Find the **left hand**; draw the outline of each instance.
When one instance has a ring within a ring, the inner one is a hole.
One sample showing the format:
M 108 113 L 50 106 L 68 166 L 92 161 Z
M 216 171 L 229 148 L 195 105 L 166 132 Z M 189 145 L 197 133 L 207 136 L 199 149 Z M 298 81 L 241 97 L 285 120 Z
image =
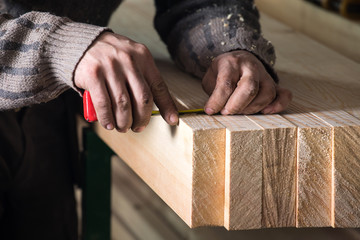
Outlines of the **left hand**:
M 285 110 L 291 101 L 292 95 L 290 91 L 284 88 L 278 86 L 266 70 L 263 64 L 252 53 L 242 50 L 222 54 L 215 58 L 202 80 L 202 84 L 205 91 L 210 97 L 205 106 L 205 112 L 210 115 L 214 114 L 219 112 L 224 115 L 239 114 L 252 114 L 260 112 L 267 114 L 277 113 Z

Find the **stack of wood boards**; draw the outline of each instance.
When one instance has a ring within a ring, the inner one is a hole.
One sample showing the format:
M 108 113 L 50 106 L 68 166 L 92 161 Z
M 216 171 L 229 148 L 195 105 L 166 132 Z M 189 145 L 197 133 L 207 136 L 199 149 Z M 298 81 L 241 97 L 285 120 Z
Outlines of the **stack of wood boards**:
M 211 225 L 224 226 L 228 229 L 249 229 L 283 227 L 360 227 L 360 148 L 356 145 L 360 135 L 360 69 L 358 64 L 294 31 L 290 28 L 262 14 L 261 22 L 264 34 L 276 47 L 278 59 L 276 67 L 281 80 L 281 85 L 292 90 L 295 99 L 286 113 L 271 115 L 228 116 L 209 116 L 202 114 L 182 115 L 178 127 L 170 127 L 158 116 L 153 117 L 145 132 L 121 134 L 115 131 L 104 130 L 99 124 L 95 125 L 96 133 L 191 227 Z M 166 50 L 152 26 L 154 9 L 152 1 L 134 0 L 124 3 L 113 16 L 110 25 L 114 31 L 134 39 L 147 45 L 155 57 L 160 70 L 180 108 L 185 109 L 202 108 L 208 97 L 202 90 L 200 81 L 180 72 L 173 64 Z

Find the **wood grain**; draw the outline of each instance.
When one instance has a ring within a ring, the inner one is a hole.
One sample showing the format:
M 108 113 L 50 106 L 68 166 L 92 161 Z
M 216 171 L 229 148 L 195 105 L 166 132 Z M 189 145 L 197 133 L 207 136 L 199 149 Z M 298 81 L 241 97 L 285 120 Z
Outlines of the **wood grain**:
M 262 169 L 263 179 L 262 210 L 262 225 L 264 228 L 279 227 L 285 227 L 296 226 L 296 127 L 285 119 L 278 115 L 265 116 L 261 115 L 252 115 L 247 117 L 264 129 L 263 142 L 263 165 Z
M 334 210 L 333 227 L 360 227 L 360 181 L 359 177 L 360 167 L 360 163 L 359 159 L 360 153 L 360 149 L 358 146 L 358 142 L 360 135 L 360 120 L 341 110 L 335 111 L 321 111 L 312 113 L 327 122 L 332 127 L 333 135 L 333 151 L 334 197 Z
M 102 139 L 150 186 L 165 202 L 169 204 L 180 217 L 188 224 L 194 227 L 198 225 L 223 225 L 223 195 L 224 181 L 223 177 L 225 152 L 220 150 L 225 148 L 225 129 L 210 117 L 206 116 L 201 117 L 201 121 L 195 116 L 183 116 L 178 127 L 171 128 L 158 116 L 154 116 L 144 133 L 137 134 L 132 132 L 121 134 L 115 131 L 107 131 L 98 124 L 95 125 L 95 130 Z M 207 144 L 199 146 L 193 143 L 203 138 L 214 139 Z
M 296 227 L 325 227 L 332 226 L 332 217 L 333 205 L 332 198 L 333 190 L 332 182 L 333 178 L 332 171 L 332 130 L 330 126 L 320 119 L 310 113 L 304 113 L 301 107 L 292 104 L 289 109 L 282 116 L 297 126 L 297 220 Z
M 263 129 L 259 126 L 244 116 L 217 116 L 214 118 L 226 127 L 226 151 L 225 174 L 225 196 L 224 219 L 224 225 L 228 230 L 251 229 L 261 228 L 262 196 L 262 159 L 263 137 Z

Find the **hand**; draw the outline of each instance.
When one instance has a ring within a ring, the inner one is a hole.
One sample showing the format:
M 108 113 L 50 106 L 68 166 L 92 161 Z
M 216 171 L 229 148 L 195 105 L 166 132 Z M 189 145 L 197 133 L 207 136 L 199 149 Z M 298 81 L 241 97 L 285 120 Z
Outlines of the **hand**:
M 158 107 L 163 118 L 171 125 L 176 125 L 178 122 L 178 115 L 176 107 L 148 49 L 143 45 L 135 42 L 123 36 L 108 32 L 100 35 L 98 38 L 86 52 L 76 68 L 74 80 L 76 87 L 90 91 L 93 103 L 100 124 L 105 128 L 110 130 L 114 128 L 121 132 L 126 132 L 130 128 L 136 132 L 142 131 L 149 123 L 154 101 Z
M 289 90 L 279 87 L 268 73 L 262 63 L 252 53 L 242 50 L 222 54 L 215 58 L 202 80 L 202 84 L 205 91 L 210 97 L 205 106 L 205 112 L 210 115 L 220 112 L 224 115 L 237 114 L 251 114 L 259 112 L 266 114 L 278 113 L 286 109 L 292 98 L 292 94 Z

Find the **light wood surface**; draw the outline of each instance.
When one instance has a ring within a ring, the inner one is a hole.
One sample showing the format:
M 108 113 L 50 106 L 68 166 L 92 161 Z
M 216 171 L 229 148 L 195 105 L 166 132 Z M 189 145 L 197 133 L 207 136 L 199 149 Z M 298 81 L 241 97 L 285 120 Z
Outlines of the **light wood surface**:
M 333 135 L 333 157 L 334 171 L 333 175 L 334 181 L 334 221 L 333 225 L 336 227 L 359 227 L 360 209 L 360 181 L 359 177 L 360 167 L 360 163 L 359 159 L 360 153 L 360 149 L 358 146 L 358 142 L 360 135 L 360 120 L 341 110 L 337 110 L 335 111 L 326 111 L 313 113 L 326 121 L 332 127 Z
M 332 179 L 332 130 L 330 126 L 320 119 L 310 113 L 303 113 L 304 109 L 291 105 L 283 116 L 288 120 L 297 126 L 297 215 L 297 227 L 323 227 L 332 226 L 332 219 L 333 205 L 332 198 L 333 194 Z
M 294 29 L 303 33 L 318 41 L 341 54 L 355 61 L 360 62 L 360 50 L 359 46 L 360 36 L 360 21 L 349 20 L 333 12 L 323 9 L 303 0 L 255 0 L 256 4 L 261 11 L 285 23 Z
M 99 124 L 95 124 L 95 130 L 99 135 L 124 161 L 166 201 L 183 220 L 193 227 L 204 225 L 223 225 L 224 187 L 224 170 L 225 128 L 210 117 L 204 115 L 200 120 L 197 115 L 183 116 L 178 127 L 171 128 L 158 116 L 154 116 L 147 128 L 142 134 L 132 133 L 120 134 L 115 131 L 106 131 Z M 208 142 L 207 139 L 214 139 Z M 207 144 L 197 144 L 204 142 Z
M 245 116 L 216 116 L 215 118 L 223 124 L 226 128 L 226 150 L 225 173 L 225 195 L 224 218 L 224 226 L 228 229 L 252 229 L 261 228 L 262 212 L 262 184 L 263 129 Z
M 170 127 L 158 116 L 152 117 L 149 125 L 143 133 L 138 134 L 130 132 L 125 134 L 105 130 L 95 123 L 95 130 L 99 135 L 181 218 L 190 227 L 213 225 L 224 226 L 229 229 L 244 229 L 286 227 L 314 227 L 318 226 L 351 227 L 359 226 L 360 220 L 359 207 L 360 192 L 357 174 L 360 170 L 359 155 L 356 145 L 359 135 L 360 99 L 359 64 L 320 44 L 263 14 L 261 20 L 264 35 L 275 45 L 278 58 L 276 68 L 280 77 L 280 84 L 293 92 L 294 98 L 291 108 L 281 115 L 224 116 L 207 116 L 203 114 L 182 115 L 178 127 Z M 207 99 L 206 94 L 202 91 L 200 81 L 179 71 L 171 61 L 165 47 L 152 27 L 152 20 L 154 9 L 152 2 L 143 0 L 134 0 L 125 2 L 113 16 L 110 25 L 114 31 L 130 37 L 147 45 L 155 57 L 159 69 L 180 109 L 202 108 Z M 113 201 L 113 208 L 118 207 Z
M 264 129 L 263 146 L 263 167 L 262 171 L 263 177 L 262 210 L 262 227 L 266 228 L 277 227 L 295 227 L 296 223 L 296 126 L 292 124 L 284 118 L 278 115 L 265 116 L 263 115 L 253 115 L 247 117 L 259 125 Z

